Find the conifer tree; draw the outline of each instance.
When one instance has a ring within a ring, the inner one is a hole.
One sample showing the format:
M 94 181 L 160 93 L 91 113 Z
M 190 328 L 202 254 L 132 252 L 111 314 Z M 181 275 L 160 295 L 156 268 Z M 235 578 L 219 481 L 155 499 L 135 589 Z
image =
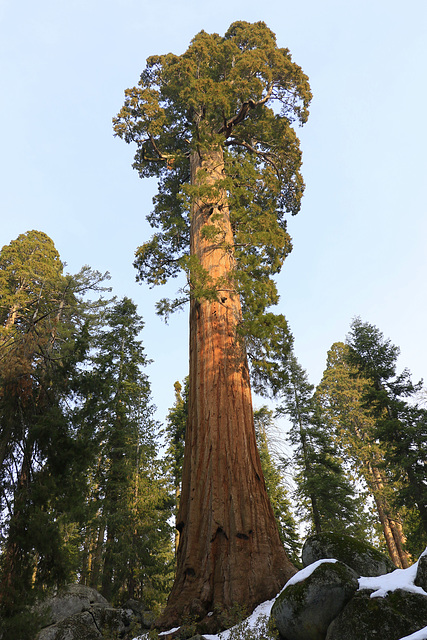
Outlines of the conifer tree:
M 347 342 L 349 346 L 348 359 L 350 363 L 357 367 L 359 374 L 371 382 L 364 394 L 363 402 L 375 419 L 375 435 L 385 446 L 384 453 L 387 471 L 395 481 L 404 482 L 398 492 L 397 503 L 408 505 L 416 504 L 424 534 L 427 534 L 427 492 L 425 480 L 426 438 L 427 412 L 414 401 L 423 383 L 412 384 L 410 373 L 406 368 L 400 375 L 395 374 L 399 348 L 386 339 L 377 327 L 368 323 L 364 323 L 357 317 L 352 323 Z
M 166 456 L 167 463 L 171 474 L 175 497 L 175 519 L 176 519 L 181 488 L 183 459 L 184 453 L 186 427 L 188 416 L 188 397 L 189 381 L 187 376 L 184 382 L 184 386 L 177 380 L 174 385 L 175 393 L 175 402 L 172 408 L 168 412 L 165 432 L 168 445 Z M 179 540 L 179 533 L 176 529 L 175 538 L 175 551 L 177 551 Z
M 61 259 L 51 239 L 41 231 L 30 231 L 20 236 L 0 251 L 0 427 L 0 467 L 2 479 L 2 533 L 0 602 L 3 616 L 10 616 L 36 593 L 70 579 L 70 559 L 61 528 L 64 522 L 63 514 L 72 509 L 81 486 L 79 478 L 84 466 L 84 442 L 74 430 L 67 400 L 75 397 L 75 383 L 79 364 L 83 362 L 88 344 L 87 339 L 90 307 L 82 300 L 86 292 L 102 289 L 103 276 L 86 268 L 76 276 L 63 275 Z
M 83 570 L 88 583 L 100 589 L 108 600 L 119 603 L 129 598 L 139 597 L 152 606 L 161 603 L 169 578 L 172 553 L 168 520 L 171 513 L 171 500 L 161 463 L 157 458 L 158 425 L 154 420 L 149 381 L 144 369 L 149 362 L 139 336 L 144 325 L 132 301 L 125 297 L 105 313 L 102 326 L 95 340 L 91 368 L 86 377 L 88 397 L 81 410 L 79 419 L 93 435 L 96 446 L 88 506 L 93 515 L 85 536 L 92 539 L 92 551 L 86 554 L 85 562 L 91 565 Z
M 165 314 L 190 300 L 190 369 L 189 412 L 178 523 L 180 534 L 176 580 L 159 627 L 176 626 L 185 614 L 195 614 L 206 628 L 217 629 L 221 624 L 215 611 L 232 608 L 236 603 L 249 608 L 274 595 L 294 571 L 282 547 L 265 488 L 254 433 L 247 355 L 251 358 L 254 383 L 259 387 L 269 378 L 277 389 L 282 354 L 289 349 L 290 340 L 285 319 L 266 310 L 279 299 L 272 277 L 279 272 L 291 247 L 284 214 L 298 212 L 303 189 L 299 143 L 291 124 L 306 122 L 311 95 L 307 78 L 293 61 L 287 49 L 277 47 L 274 34 L 261 22 L 253 24 L 241 21 L 231 25 L 224 37 L 202 31 L 196 35 L 185 53 L 149 57 L 138 86 L 127 90 L 125 104 L 114 122 L 116 134 L 137 146 L 134 167 L 142 177 L 158 176 L 159 189 L 149 221 L 157 230 L 154 236 L 138 249 L 135 262 L 140 280 L 152 285 L 162 284 L 184 270 L 188 283 L 174 301 L 161 300 L 158 310 Z
M 327 365 L 321 381 L 316 390 L 317 397 L 335 440 L 338 449 L 350 463 L 353 476 L 364 485 L 374 501 L 385 542 L 391 559 L 400 568 L 408 567 L 411 559 L 405 548 L 406 539 L 403 531 L 402 520 L 398 511 L 393 505 L 396 488 L 384 470 L 384 448 L 375 436 L 375 419 L 364 404 L 364 398 L 371 382 L 359 374 L 357 368 L 348 361 L 348 346 L 343 343 L 335 343 L 328 352 Z
M 289 436 L 289 440 L 295 450 L 294 463 L 296 470 L 297 500 L 300 507 L 299 512 L 302 517 L 309 520 L 311 532 L 320 533 L 324 531 L 345 532 L 355 532 L 357 525 L 357 503 L 354 490 L 343 469 L 342 464 L 336 453 L 334 444 L 325 426 L 320 407 L 314 397 L 314 387 L 309 382 L 305 371 L 292 353 L 288 361 L 289 382 L 283 391 L 283 404 L 278 408 L 278 413 L 287 415 L 292 425 Z

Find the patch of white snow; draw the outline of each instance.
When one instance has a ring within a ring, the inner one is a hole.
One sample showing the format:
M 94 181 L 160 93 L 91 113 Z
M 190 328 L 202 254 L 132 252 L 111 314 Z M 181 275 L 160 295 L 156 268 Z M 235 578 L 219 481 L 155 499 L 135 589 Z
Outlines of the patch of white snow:
M 245 621 L 245 622 L 251 630 L 257 626 L 258 620 L 261 616 L 269 616 L 273 605 L 276 598 L 273 599 L 260 604 L 253 612 Z M 221 632 L 215 635 L 211 634 L 202 634 L 206 640 L 227 640 L 230 634 L 235 627 Z
M 359 590 L 364 589 L 374 589 L 375 591 L 371 594 L 370 598 L 379 597 L 384 597 L 387 593 L 396 589 L 402 589 L 413 593 L 417 593 L 426 596 L 427 594 L 422 588 L 415 585 L 414 581 L 416 577 L 418 562 L 406 569 L 397 569 L 390 573 L 375 577 L 359 577 Z
M 316 568 L 322 564 L 327 563 L 335 563 L 338 561 L 335 559 L 321 559 L 309 565 L 303 569 L 299 571 L 290 578 L 282 590 L 283 592 L 289 585 L 295 584 L 304 580 L 311 575 Z
M 167 631 L 161 632 L 158 633 L 159 636 L 167 635 L 176 632 L 174 631 L 178 631 L 180 627 L 175 627 L 177 628 L 173 628 Z M 136 638 L 135 640 L 137 640 Z

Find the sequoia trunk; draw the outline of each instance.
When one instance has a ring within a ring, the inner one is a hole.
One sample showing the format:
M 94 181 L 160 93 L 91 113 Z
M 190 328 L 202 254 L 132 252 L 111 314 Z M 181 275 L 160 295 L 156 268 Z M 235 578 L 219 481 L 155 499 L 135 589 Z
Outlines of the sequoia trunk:
M 241 316 L 240 300 L 233 288 L 233 239 L 226 192 L 219 184 L 224 175 L 223 151 L 219 148 L 207 153 L 193 152 L 191 160 L 191 184 L 203 187 L 208 195 L 193 199 L 191 216 L 191 254 L 197 258 L 204 271 L 217 286 L 216 300 L 192 299 L 190 310 L 190 362 L 189 413 L 186 434 L 181 497 L 176 526 L 180 533 L 177 557 L 177 574 L 167 607 L 157 624 L 164 628 L 179 625 L 187 615 L 202 621 L 201 629 L 213 631 L 222 625 L 218 614 L 238 605 L 250 611 L 259 603 L 273 597 L 296 571 L 288 559 L 281 543 L 273 512 L 267 495 L 255 438 L 248 366 L 244 344 L 237 331 Z M 217 236 L 202 232 L 208 225 L 216 226 Z

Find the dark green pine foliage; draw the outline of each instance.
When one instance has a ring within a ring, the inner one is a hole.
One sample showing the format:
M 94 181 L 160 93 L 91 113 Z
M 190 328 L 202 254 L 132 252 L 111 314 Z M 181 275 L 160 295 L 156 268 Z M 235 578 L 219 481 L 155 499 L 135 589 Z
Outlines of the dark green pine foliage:
M 264 477 L 268 494 L 279 530 L 281 540 L 291 561 L 298 566 L 301 548 L 301 543 L 298 535 L 296 522 L 293 516 L 284 474 L 280 469 L 280 461 L 272 453 L 272 432 L 274 427 L 273 414 L 265 405 L 254 412 L 254 419 L 257 443 Z
M 427 495 L 426 472 L 427 446 L 427 411 L 415 401 L 423 382 L 412 384 L 410 372 L 405 368 L 401 374 L 396 374 L 397 359 L 400 351 L 398 347 L 392 344 L 375 325 L 363 322 L 357 317 L 352 323 L 350 332 L 347 338 L 349 362 L 359 370 L 360 375 L 371 381 L 363 398 L 364 404 L 374 418 L 375 422 L 374 435 L 384 446 L 384 456 L 387 474 L 395 481 L 397 489 L 397 507 L 404 505 L 411 509 L 415 504 L 419 514 L 418 539 L 420 552 L 427 539 Z
M 124 297 L 105 314 L 103 326 L 96 339 L 92 367 L 86 379 L 88 398 L 78 418 L 95 434 L 96 454 L 89 484 L 88 513 L 93 515 L 87 529 L 83 572 L 89 584 L 99 588 L 108 600 L 118 603 L 133 597 L 141 598 L 152 607 L 160 606 L 169 587 L 171 552 L 171 531 L 167 521 L 171 514 L 172 502 L 164 476 L 164 469 L 156 456 L 158 426 L 153 417 L 149 380 L 143 370 L 149 362 L 138 336 L 144 326 L 133 302 Z
M 174 385 L 175 393 L 175 401 L 173 406 L 169 411 L 166 420 L 165 434 L 167 443 L 166 459 L 171 472 L 172 480 L 175 490 L 177 505 L 182 476 L 182 468 L 184 452 L 186 426 L 188 414 L 188 401 L 189 381 L 187 376 L 184 381 L 183 385 L 177 380 Z
M 174 491 L 174 512 L 175 520 L 177 515 L 181 490 L 183 460 L 184 456 L 185 437 L 188 414 L 189 379 L 187 375 L 182 386 L 178 380 L 174 383 L 175 395 L 175 401 L 167 416 L 164 432 L 166 439 L 167 447 L 165 460 L 171 479 Z M 175 555 L 177 551 L 179 542 L 179 534 L 177 529 L 175 529 Z
M 297 487 L 295 493 L 300 515 L 309 522 L 311 531 L 317 533 L 328 531 L 353 533 L 357 519 L 357 502 L 354 490 L 343 469 L 342 461 L 337 456 L 335 446 L 322 418 L 320 407 L 314 397 L 314 387 L 308 381 L 307 374 L 297 361 L 293 353 L 288 360 L 288 369 L 289 381 L 283 392 L 283 404 L 278 410 L 278 414 L 287 415 L 292 425 L 289 435 L 289 442 L 294 448 L 293 464 L 296 470 L 295 482 Z
M 134 167 L 142 178 L 155 176 L 158 180 L 158 193 L 154 199 L 154 211 L 147 217 L 155 232 L 151 239 L 138 248 L 134 265 L 138 271 L 137 279 L 153 286 L 162 284 L 184 272 L 187 281 L 175 300 L 160 300 L 157 311 L 166 316 L 190 299 L 215 300 L 224 284 L 211 282 L 194 255 L 190 257 L 191 202 L 204 197 L 211 201 L 215 196 L 211 190 L 226 188 L 235 245 L 223 247 L 234 256 L 234 273 L 227 274 L 228 284 L 240 297 L 243 309 L 240 331 L 245 336 L 254 384 L 259 392 L 268 380 L 276 390 L 280 382 L 280 360 L 284 352 L 289 350 L 290 338 L 285 318 L 267 310 L 278 303 L 279 298 L 274 278 L 292 247 L 286 224 L 286 214 L 298 214 L 304 187 L 301 172 L 301 151 L 293 125 L 306 123 L 311 94 L 307 77 L 292 60 L 288 49 L 277 47 L 275 36 L 263 22 L 251 23 L 239 21 L 232 24 L 223 37 L 202 31 L 196 35 L 185 53 L 150 56 L 137 86 L 125 91 L 125 104 L 114 121 L 114 133 L 127 142 L 136 144 Z M 225 162 L 223 179 L 214 187 L 190 184 L 190 158 L 203 151 L 219 150 Z M 202 232 L 224 246 L 213 220 Z
M 100 302 L 91 304 L 84 301 L 86 293 L 104 290 L 102 283 L 105 277 L 85 267 L 77 276 L 64 275 L 62 262 L 52 240 L 43 232 L 31 231 L 21 235 L 0 251 L 0 390 L 1 566 L 0 600 L 2 615 L 9 619 L 36 595 L 72 579 L 73 559 L 68 542 L 69 531 L 68 520 L 83 496 L 86 449 L 85 436 L 74 428 L 69 400 L 78 400 L 78 369 L 85 361 L 92 315 Z

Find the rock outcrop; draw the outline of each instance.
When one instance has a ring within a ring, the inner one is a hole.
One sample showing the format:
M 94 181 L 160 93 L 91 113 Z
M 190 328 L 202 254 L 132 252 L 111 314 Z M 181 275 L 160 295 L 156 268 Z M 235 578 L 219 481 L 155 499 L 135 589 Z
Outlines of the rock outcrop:
M 349 537 L 332 534 L 323 534 L 310 537 L 303 547 L 303 564 L 314 561 L 292 578 L 273 604 L 271 616 L 279 631 L 280 640 L 385 640 L 399 640 L 421 630 L 426 630 L 416 637 L 427 637 L 427 549 L 416 564 L 405 570 L 395 569 L 395 575 L 389 575 L 394 565 L 378 551 Z
M 152 612 L 145 611 L 142 603 L 131 599 L 121 608 L 113 608 L 104 597 L 95 590 L 81 585 L 68 585 L 55 596 L 44 601 L 38 608 L 45 622 L 44 626 L 37 635 L 37 640 L 101 640 L 106 637 L 123 638 L 131 638 L 150 627 L 154 618 Z
M 415 585 L 420 587 L 427 592 L 427 550 L 419 557 L 416 576 L 414 582 Z
M 281 636 L 289 640 L 324 640 L 330 623 L 335 619 L 355 593 L 358 587 L 357 575 L 352 569 L 340 562 L 323 562 L 316 564 L 315 568 L 304 579 L 288 584 L 276 600 L 273 606 L 271 614 Z M 304 575 L 303 571 L 299 574 Z
M 321 559 L 330 558 L 336 559 L 346 564 L 350 567 L 360 576 L 377 576 L 386 574 L 396 569 L 395 565 L 391 561 L 387 556 L 368 544 L 355 539 L 349 536 L 332 533 L 323 533 L 310 536 L 303 545 L 302 555 L 303 567 L 308 566 Z
M 427 626 L 427 597 L 399 589 L 397 589 L 382 597 L 370 598 L 371 592 L 365 590 L 358 592 L 355 596 L 331 624 L 326 635 L 326 640 L 398 640 L 411 634 Z

